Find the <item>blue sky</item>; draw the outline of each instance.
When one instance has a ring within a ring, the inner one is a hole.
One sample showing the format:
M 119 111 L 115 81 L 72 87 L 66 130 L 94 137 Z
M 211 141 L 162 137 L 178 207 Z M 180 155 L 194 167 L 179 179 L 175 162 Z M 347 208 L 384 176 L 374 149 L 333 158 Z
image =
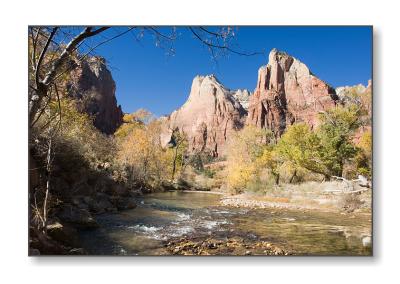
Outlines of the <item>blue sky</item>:
M 146 108 L 158 116 L 168 114 L 182 105 L 188 96 L 193 78 L 197 75 L 215 74 L 220 81 L 229 89 L 246 88 L 253 91 L 256 85 L 258 68 L 267 63 L 267 58 L 261 55 L 248 57 L 233 54 L 219 59 L 217 64 L 212 60 L 209 52 L 185 27 L 177 28 L 178 37 L 174 42 L 175 56 L 166 54 L 166 50 L 156 46 L 154 38 L 148 34 L 137 41 L 132 33 L 128 33 L 98 48 L 96 53 L 106 58 L 117 86 L 116 93 L 117 99 L 124 112 L 132 112 L 140 108 Z M 372 51 L 371 27 L 240 27 L 236 30 L 235 45 L 236 49 L 247 51 L 254 51 L 265 50 L 267 55 L 272 48 L 284 51 L 297 58 L 307 65 L 316 76 L 334 86 L 353 85 L 361 83 L 365 85 L 371 77 Z M 117 32 L 114 27 L 107 35 L 111 36 Z

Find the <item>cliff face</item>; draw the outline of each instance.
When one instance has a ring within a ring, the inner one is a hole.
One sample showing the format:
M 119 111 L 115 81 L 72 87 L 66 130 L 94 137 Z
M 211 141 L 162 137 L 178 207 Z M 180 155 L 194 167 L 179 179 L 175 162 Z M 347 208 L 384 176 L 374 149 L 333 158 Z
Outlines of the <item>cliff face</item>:
M 68 95 L 77 101 L 77 105 L 80 111 L 85 112 L 94 117 L 94 125 L 101 131 L 106 134 L 112 134 L 122 123 L 122 118 L 123 114 L 120 106 L 117 106 L 115 91 L 116 87 L 110 71 L 106 67 L 104 58 L 99 57 L 90 57 L 82 62 L 74 62 L 77 66 L 71 73 L 71 83 L 68 84 L 67 89 Z
M 192 152 L 203 151 L 208 152 L 215 157 L 222 155 L 225 149 L 225 142 L 231 133 L 243 127 L 246 111 L 238 101 L 232 96 L 232 92 L 223 86 L 212 74 L 208 76 L 196 76 L 193 81 L 190 94 L 188 99 L 182 107 L 175 111 L 169 116 L 163 119 L 164 130 L 161 136 L 162 143 L 165 145 L 170 141 L 172 132 L 178 130 L 186 134 L 189 144 L 189 150 Z
M 246 89 L 238 89 L 238 90 L 231 92 L 232 96 L 239 102 L 246 111 L 248 110 L 250 98 L 252 94 Z
M 255 125 L 261 128 L 268 128 L 272 130 L 277 137 L 281 136 L 287 127 L 287 126 L 300 121 L 305 122 L 314 127 L 317 123 L 317 118 L 318 112 L 335 106 L 338 97 L 334 89 L 324 82 L 313 75 L 306 65 L 288 54 L 273 49 L 269 55 L 269 64 L 259 68 L 257 85 L 254 94 L 250 98 L 247 121 L 248 124 Z

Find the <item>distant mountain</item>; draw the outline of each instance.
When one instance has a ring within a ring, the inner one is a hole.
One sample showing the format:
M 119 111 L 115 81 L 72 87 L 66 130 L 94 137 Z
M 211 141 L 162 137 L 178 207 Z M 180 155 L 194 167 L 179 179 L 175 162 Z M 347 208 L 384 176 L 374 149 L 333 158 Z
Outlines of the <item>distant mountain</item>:
M 184 105 L 170 115 L 162 118 L 164 129 L 161 135 L 162 143 L 166 146 L 170 140 L 173 131 L 178 130 L 185 133 L 189 140 L 190 152 L 203 151 L 209 152 L 214 157 L 224 155 L 225 143 L 232 133 L 243 128 L 245 124 L 272 130 L 278 139 L 290 125 L 297 122 L 304 122 L 313 127 L 317 126 L 319 113 L 340 104 L 345 104 L 350 98 L 348 93 L 354 91 L 365 93 L 371 92 L 371 83 L 366 87 L 360 85 L 353 87 L 343 87 L 335 89 L 314 75 L 304 63 L 284 52 L 272 49 L 269 55 L 269 61 L 267 65 L 260 68 L 258 72 L 258 81 L 253 94 L 247 90 L 240 90 L 231 91 L 220 83 L 214 75 L 202 76 L 196 76 L 193 81 L 191 91 L 187 100 Z M 367 107 L 370 116 L 371 102 L 366 95 L 365 100 L 361 103 Z
M 177 110 L 167 117 L 163 118 L 164 126 L 164 130 L 161 136 L 163 145 L 166 145 L 170 141 L 173 130 L 178 130 L 185 133 L 188 139 L 190 151 L 194 152 L 199 151 L 205 151 L 216 157 L 224 153 L 225 143 L 231 133 L 240 129 L 243 127 L 247 112 L 235 97 L 232 92 L 220 83 L 214 75 L 196 76 L 193 80 L 191 90 L 187 101 Z
M 253 94 L 246 89 L 237 89 L 239 90 L 232 91 L 231 94 L 242 106 L 245 110 L 248 110 L 249 103 L 250 97 Z

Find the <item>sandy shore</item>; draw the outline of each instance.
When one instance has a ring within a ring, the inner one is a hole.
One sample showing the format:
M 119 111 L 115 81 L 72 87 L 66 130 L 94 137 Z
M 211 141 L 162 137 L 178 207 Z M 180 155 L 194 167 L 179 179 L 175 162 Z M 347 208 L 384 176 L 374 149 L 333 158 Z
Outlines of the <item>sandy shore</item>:
M 226 206 L 238 207 L 251 208 L 270 208 L 279 209 L 300 210 L 321 210 L 332 211 L 328 209 L 316 206 L 295 204 L 284 202 L 277 202 L 257 200 L 250 196 L 242 194 L 231 196 L 225 196 L 220 200 L 221 205 Z

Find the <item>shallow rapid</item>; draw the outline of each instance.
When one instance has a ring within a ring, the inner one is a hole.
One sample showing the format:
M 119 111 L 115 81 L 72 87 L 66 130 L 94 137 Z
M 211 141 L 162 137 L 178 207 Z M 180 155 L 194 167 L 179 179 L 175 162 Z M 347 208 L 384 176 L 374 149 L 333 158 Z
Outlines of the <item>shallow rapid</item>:
M 192 238 L 210 237 L 222 240 L 234 237 L 238 237 L 251 241 L 269 241 L 297 254 L 320 255 L 371 255 L 371 249 L 364 247 L 362 241 L 363 237 L 369 234 L 371 221 L 369 215 L 357 215 L 321 212 L 315 211 L 287 211 L 267 209 L 230 208 L 219 205 L 220 195 L 200 192 L 176 192 L 169 192 L 149 194 L 140 199 L 138 207 L 134 209 L 116 213 L 99 215 L 97 219 L 100 225 L 98 229 L 80 232 L 81 241 L 84 249 L 91 254 L 104 255 L 110 254 L 119 255 L 159 255 L 166 254 L 165 243 L 182 237 Z

